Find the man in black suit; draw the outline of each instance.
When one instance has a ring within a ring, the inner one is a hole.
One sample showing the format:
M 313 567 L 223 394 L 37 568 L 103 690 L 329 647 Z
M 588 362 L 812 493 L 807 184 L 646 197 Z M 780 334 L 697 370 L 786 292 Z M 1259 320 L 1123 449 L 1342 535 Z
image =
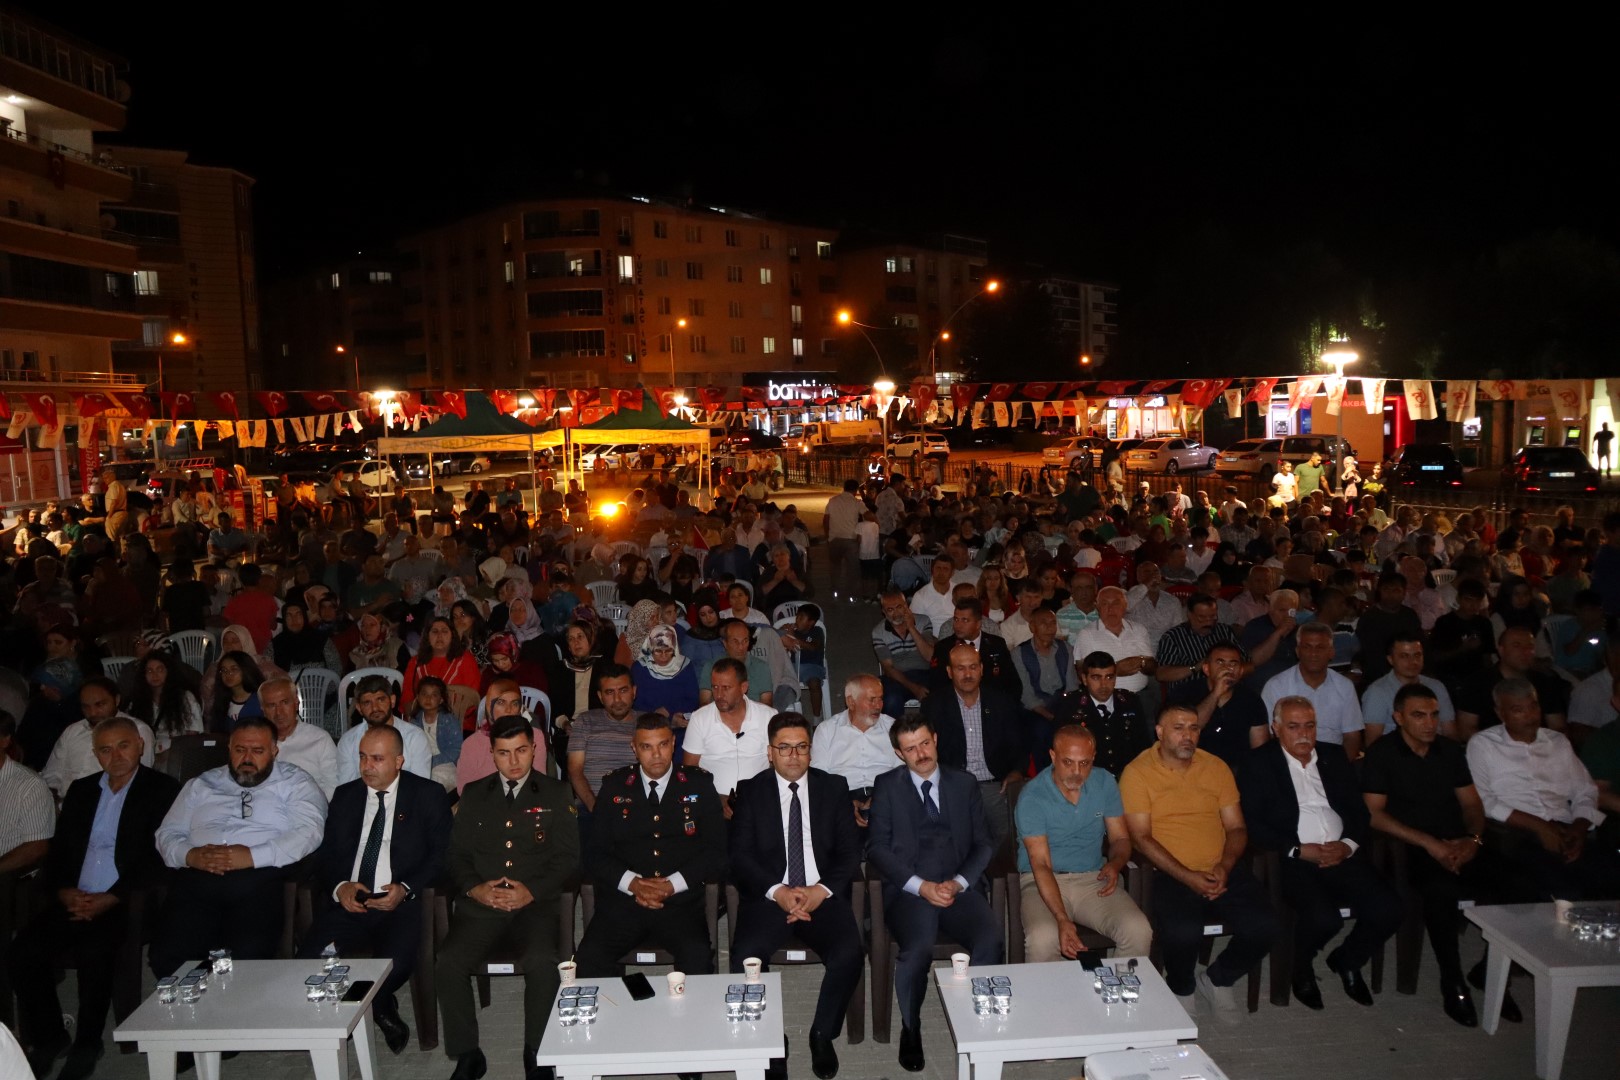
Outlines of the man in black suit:
M 674 735 L 668 716 L 647 712 L 638 716 L 632 742 L 638 763 L 610 772 L 601 783 L 592 820 L 593 875 L 597 906 L 576 953 L 579 976 L 600 979 L 618 974 L 620 956 L 646 943 L 672 952 L 677 969 L 694 975 L 713 972 L 712 945 L 705 920 L 704 885 L 725 879 L 727 853 L 725 816 L 709 773 L 696 766 L 673 767 Z
M 345 955 L 360 948 L 391 960 L 394 966 L 374 999 L 373 1016 L 391 1051 L 398 1055 L 406 1046 L 410 1030 L 400 1017 L 394 993 L 409 979 L 416 965 L 423 917 L 418 890 L 433 885 L 439 879 L 449 839 L 452 814 L 442 785 L 404 771 L 404 745 L 398 729 L 387 724 L 367 730 L 359 745 L 360 778 L 337 787 L 330 807 L 321 844 L 315 854 L 315 887 L 318 910 L 298 955 L 317 958 L 329 942 Z
M 981 786 L 969 774 L 943 763 L 932 723 L 924 716 L 898 720 L 890 729 L 891 741 L 904 764 L 877 777 L 872 805 L 868 857 L 882 876 L 886 919 L 900 948 L 895 983 L 902 1028 L 898 1060 L 907 1071 L 919 1071 L 926 1065 L 918 1022 L 935 945 L 941 933 L 962 945 L 976 965 L 999 963 L 1003 956 L 1002 932 L 984 895 L 974 888 L 988 866 L 994 848 L 980 797 Z
M 769 723 L 767 753 L 771 768 L 739 782 L 731 827 L 730 846 L 732 878 L 742 898 L 737 930 L 731 949 L 732 971 L 741 972 L 744 957 L 768 958 L 793 935 L 815 950 L 826 966 L 809 1038 L 814 1073 L 822 1080 L 837 1076 L 838 1060 L 832 1041 L 842 1028 L 849 999 L 860 977 L 862 961 L 859 933 L 850 904 L 850 884 L 859 870 L 863 846 L 849 803 L 848 783 L 840 776 L 811 768 L 811 729 L 799 712 L 780 713 Z
M 986 683 L 1017 702 L 1022 695 L 1022 686 L 1011 650 L 1004 638 L 983 629 L 983 606 L 979 598 L 967 597 L 955 602 L 951 634 L 938 639 L 934 647 L 931 664 L 933 669 L 930 685 L 931 694 L 949 689 L 950 677 L 948 657 L 951 649 L 959 643 L 969 644 L 980 654 Z
M 1010 698 L 992 685 L 984 683 L 984 654 L 966 642 L 958 642 L 949 650 L 948 680 L 943 689 L 930 693 L 924 709 L 938 742 L 938 761 L 952 768 L 966 771 L 977 781 L 994 847 L 999 849 L 1011 834 L 1008 787 L 1022 781 L 1028 761 L 1028 746 L 1024 715 L 1016 696 Z M 935 653 L 936 661 L 946 655 L 943 641 Z
M 1347 995 L 1364 1006 L 1374 1004 L 1360 969 L 1397 929 L 1404 913 L 1398 896 L 1362 851 L 1370 818 L 1352 767 L 1340 746 L 1317 742 L 1315 710 L 1309 699 L 1291 695 L 1278 701 L 1273 710 L 1273 739 L 1248 754 L 1239 777 L 1241 802 L 1251 841 L 1258 848 L 1279 853 L 1282 897 L 1295 912 L 1293 995 L 1312 1010 L 1324 1008 L 1313 967 L 1314 956 L 1342 927 L 1341 908 L 1350 907 L 1355 923 L 1345 941 L 1325 958 L 1328 968 L 1340 976 Z
M 1153 718 L 1146 715 L 1140 699 L 1135 693 L 1116 687 L 1117 664 L 1109 652 L 1093 651 L 1078 662 L 1081 688 L 1063 697 L 1055 708 L 1053 724 L 1058 727 L 1078 722 L 1093 734 L 1096 751 L 1095 766 L 1103 769 L 1117 780 L 1126 765 L 1153 744 Z
M 75 1080 L 89 1075 L 103 1052 L 102 1032 L 113 995 L 114 959 L 132 929 L 127 921 L 133 894 L 159 882 L 168 874 L 153 838 L 180 789 L 177 780 L 140 764 L 145 744 L 134 722 L 123 715 L 100 721 L 92 734 L 92 746 L 103 772 L 74 781 L 67 789 L 43 872 L 53 902 L 16 937 L 10 958 L 12 985 L 29 989 L 17 995 L 19 1031 L 35 1073 L 43 1078 L 69 1041 L 53 977 L 45 976 L 62 950 L 71 950 L 78 973 L 79 997 L 77 1036 L 60 1075 Z

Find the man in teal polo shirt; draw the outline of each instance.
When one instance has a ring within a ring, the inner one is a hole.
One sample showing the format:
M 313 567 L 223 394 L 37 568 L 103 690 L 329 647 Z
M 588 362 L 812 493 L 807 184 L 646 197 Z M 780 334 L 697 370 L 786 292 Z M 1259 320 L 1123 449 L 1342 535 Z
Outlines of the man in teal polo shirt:
M 1149 921 L 1121 886 L 1120 875 L 1132 851 L 1116 779 L 1104 770 L 1092 770 L 1097 751 L 1093 734 L 1082 724 L 1070 724 L 1057 729 L 1050 752 L 1051 764 L 1026 785 L 1018 800 L 1015 816 L 1020 842 L 1018 856 L 1027 963 L 1073 959 L 1082 949 L 1077 923 L 1114 938 L 1117 956 L 1147 956 L 1152 941 Z

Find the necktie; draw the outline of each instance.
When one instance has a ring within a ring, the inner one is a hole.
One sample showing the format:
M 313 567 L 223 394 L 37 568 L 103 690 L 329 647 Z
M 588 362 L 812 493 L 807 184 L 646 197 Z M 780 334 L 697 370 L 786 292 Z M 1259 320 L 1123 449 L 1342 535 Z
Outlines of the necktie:
M 518 781 L 509 779 L 506 781 L 507 787 L 506 796 L 509 804 L 515 802 Z
M 1110 718 L 1110 709 L 1106 703 L 1097 703 L 1096 706 L 1100 721 L 1105 722 Z
M 385 791 L 377 791 L 377 809 L 370 827 L 361 860 L 358 878 L 359 884 L 368 892 L 373 892 L 375 873 L 385 833 L 387 815 Z
M 939 810 L 930 793 L 933 785 L 931 780 L 924 780 L 921 785 L 923 800 L 925 811 L 930 821 L 938 821 L 940 816 Z
M 805 885 L 805 864 L 803 846 L 803 830 L 801 802 L 798 793 L 798 782 L 790 782 L 789 789 L 791 794 L 788 823 L 788 877 L 787 884 L 791 887 L 801 887 Z
M 649 781 L 649 800 L 655 807 L 659 804 L 658 781 Z

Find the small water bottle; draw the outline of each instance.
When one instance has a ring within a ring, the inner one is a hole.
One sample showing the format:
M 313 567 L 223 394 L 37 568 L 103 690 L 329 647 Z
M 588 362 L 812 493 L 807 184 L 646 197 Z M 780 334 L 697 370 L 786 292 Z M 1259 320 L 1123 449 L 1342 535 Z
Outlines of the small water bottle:
M 158 980 L 157 987 L 157 997 L 159 1002 L 163 1004 L 174 1004 L 178 1000 L 179 986 L 179 980 L 173 976 L 167 976 Z
M 322 967 L 323 973 L 328 973 L 341 962 L 335 942 L 331 942 L 325 947 L 321 954 Z

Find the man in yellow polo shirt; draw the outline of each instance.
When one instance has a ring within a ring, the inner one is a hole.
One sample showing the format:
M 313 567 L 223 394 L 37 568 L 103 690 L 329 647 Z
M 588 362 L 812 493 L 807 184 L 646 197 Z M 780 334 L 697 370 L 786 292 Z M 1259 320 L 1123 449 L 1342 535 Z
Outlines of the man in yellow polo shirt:
M 1193 1012 L 1195 992 L 1221 1022 L 1237 1023 L 1244 1014 L 1232 986 L 1268 953 L 1280 927 L 1263 888 L 1241 860 L 1248 840 L 1233 772 L 1219 757 L 1196 748 L 1201 725 L 1197 712 L 1183 705 L 1164 708 L 1156 725 L 1158 741 L 1125 766 L 1119 783 L 1126 822 L 1135 849 L 1159 870 L 1151 895 L 1151 917 L 1162 952 L 1166 982 L 1188 1010 Z M 1232 938 L 1227 948 L 1203 971 L 1193 974 L 1205 924 L 1221 923 Z

